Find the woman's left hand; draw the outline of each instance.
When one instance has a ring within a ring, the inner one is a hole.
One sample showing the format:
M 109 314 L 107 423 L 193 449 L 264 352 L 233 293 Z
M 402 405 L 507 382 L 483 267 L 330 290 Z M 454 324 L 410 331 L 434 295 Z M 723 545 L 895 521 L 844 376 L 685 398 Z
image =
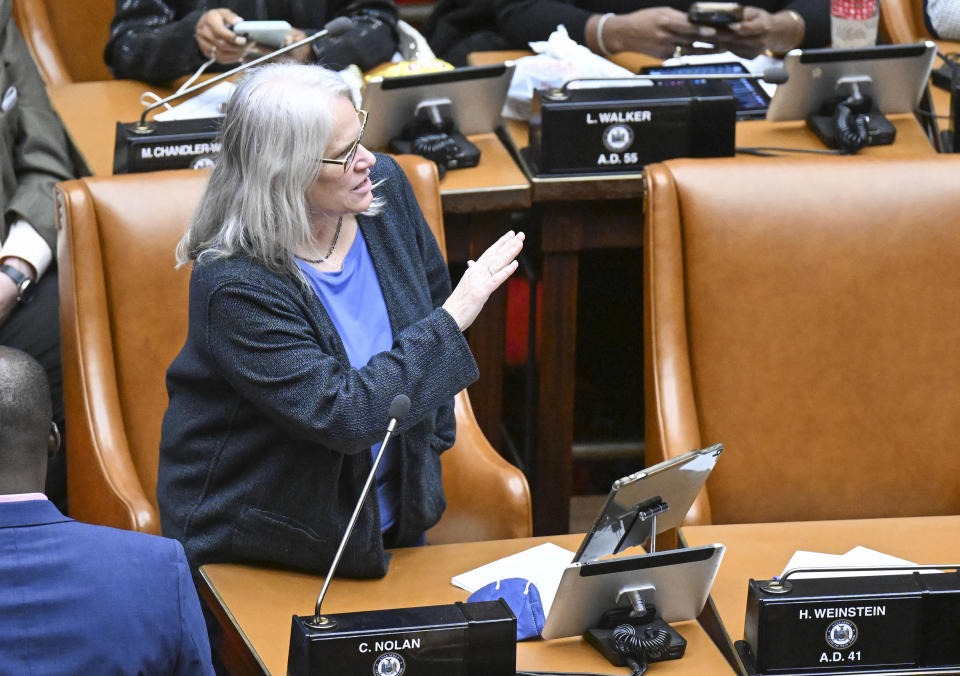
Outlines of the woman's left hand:
M 490 295 L 515 272 L 518 266 L 516 259 L 522 249 L 525 237 L 524 232 L 516 233 L 510 230 L 480 255 L 476 261 L 467 261 L 468 268 L 454 290 L 442 306 L 456 321 L 461 331 L 465 331 L 474 321 Z
M 719 30 L 712 41 L 716 46 L 726 49 L 744 58 L 753 58 L 767 50 L 777 53 L 786 52 L 802 43 L 805 31 L 805 24 L 796 12 L 784 11 L 773 14 L 757 7 L 745 6 L 742 21 L 732 24 L 725 29 Z

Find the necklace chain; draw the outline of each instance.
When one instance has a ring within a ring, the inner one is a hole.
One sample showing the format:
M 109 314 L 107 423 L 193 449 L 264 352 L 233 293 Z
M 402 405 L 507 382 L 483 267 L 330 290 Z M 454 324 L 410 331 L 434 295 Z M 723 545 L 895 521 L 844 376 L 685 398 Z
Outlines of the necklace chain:
M 341 231 L 343 219 L 342 215 L 338 220 L 338 221 L 333 240 L 328 251 L 323 257 L 316 259 L 312 259 L 300 256 L 296 256 L 306 262 L 313 264 L 320 264 L 326 262 L 333 253 L 338 242 Z

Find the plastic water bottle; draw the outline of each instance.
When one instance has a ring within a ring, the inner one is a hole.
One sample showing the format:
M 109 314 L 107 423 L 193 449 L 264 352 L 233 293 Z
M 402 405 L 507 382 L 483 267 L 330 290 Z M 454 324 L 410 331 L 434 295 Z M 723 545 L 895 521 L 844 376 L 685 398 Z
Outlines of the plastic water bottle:
M 855 48 L 872 46 L 876 44 L 879 15 L 878 0 L 831 0 L 831 28 L 832 46 L 836 48 Z

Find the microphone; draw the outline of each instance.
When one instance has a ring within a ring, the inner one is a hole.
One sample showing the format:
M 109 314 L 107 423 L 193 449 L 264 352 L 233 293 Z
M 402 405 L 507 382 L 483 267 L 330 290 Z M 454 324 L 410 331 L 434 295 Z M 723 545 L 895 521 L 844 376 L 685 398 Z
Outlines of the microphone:
M 321 616 L 321 605 L 347 543 L 349 539 L 363 504 L 375 477 L 377 469 L 389 441 L 398 423 L 408 414 L 411 404 L 409 397 L 404 394 L 398 394 L 391 402 L 388 412 L 389 420 L 384 438 L 379 449 L 341 541 L 336 552 L 326 576 L 315 606 L 315 613 L 312 619 L 304 620 L 304 624 L 314 629 L 331 629 L 337 625 L 336 619 Z
M 391 402 L 386 433 L 327 574 L 312 616 L 292 616 L 287 672 L 289 676 L 312 676 L 329 673 L 358 674 L 365 673 L 401 675 L 406 671 L 424 676 L 447 676 L 453 671 L 464 676 L 513 676 L 516 672 L 516 618 L 506 601 L 455 602 L 451 604 L 321 615 L 321 605 L 375 476 L 384 451 L 397 425 L 410 412 L 410 398 L 400 393 Z
M 567 89 L 584 90 L 590 87 L 570 87 L 575 83 L 605 83 L 609 86 L 621 86 L 628 87 L 644 81 L 665 82 L 678 81 L 717 80 L 762 80 L 772 84 L 782 84 L 788 80 L 790 74 L 782 67 L 770 67 L 759 73 L 681 73 L 641 74 L 631 77 L 599 78 L 580 78 L 567 81 L 560 87 L 549 90 L 548 96 L 557 100 L 561 100 L 569 96 Z
M 782 67 L 771 67 L 766 69 L 761 73 L 700 73 L 644 74 L 638 75 L 636 79 L 659 81 L 690 80 L 737 80 L 741 79 L 754 80 L 762 80 L 769 83 L 778 85 L 786 82 L 790 74 Z
M 323 29 L 303 39 L 269 53 L 254 60 L 243 64 L 221 74 L 185 89 L 160 100 L 145 108 L 134 131 L 139 134 L 150 134 L 155 128 L 145 121 L 147 114 L 161 106 L 179 99 L 276 57 L 285 54 L 322 37 L 333 37 L 349 30 L 356 25 L 350 18 L 341 16 L 334 19 L 327 23 Z

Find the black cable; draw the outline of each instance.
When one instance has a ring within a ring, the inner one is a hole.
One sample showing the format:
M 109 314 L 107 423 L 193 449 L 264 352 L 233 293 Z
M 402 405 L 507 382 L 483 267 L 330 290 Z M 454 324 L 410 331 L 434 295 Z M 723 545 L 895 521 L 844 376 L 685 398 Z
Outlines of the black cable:
M 950 115 L 944 115 L 936 114 L 935 112 L 922 109 L 918 107 L 913 110 L 915 115 L 919 115 L 934 119 L 950 119 Z
M 670 646 L 670 637 L 667 631 L 661 628 L 654 629 L 648 626 L 639 631 L 633 624 L 621 624 L 614 628 L 612 635 L 614 646 L 618 653 L 626 659 L 632 670 L 632 676 L 641 676 L 648 670 L 648 657 L 656 659 L 662 657 Z
M 762 146 L 760 147 L 736 147 L 734 152 L 742 154 L 749 154 L 759 156 L 763 156 L 778 157 L 777 152 L 790 153 L 822 154 L 837 155 L 845 154 L 843 151 L 834 149 L 812 149 L 800 148 L 770 147 Z
M 956 66 L 960 65 L 960 52 L 952 52 L 944 53 L 937 50 L 936 55 L 940 58 L 947 64 L 952 66 Z
M 834 140 L 846 153 L 854 154 L 870 142 L 870 134 L 866 115 L 855 111 L 852 105 L 845 101 L 836 106 L 833 117 L 834 127 Z

